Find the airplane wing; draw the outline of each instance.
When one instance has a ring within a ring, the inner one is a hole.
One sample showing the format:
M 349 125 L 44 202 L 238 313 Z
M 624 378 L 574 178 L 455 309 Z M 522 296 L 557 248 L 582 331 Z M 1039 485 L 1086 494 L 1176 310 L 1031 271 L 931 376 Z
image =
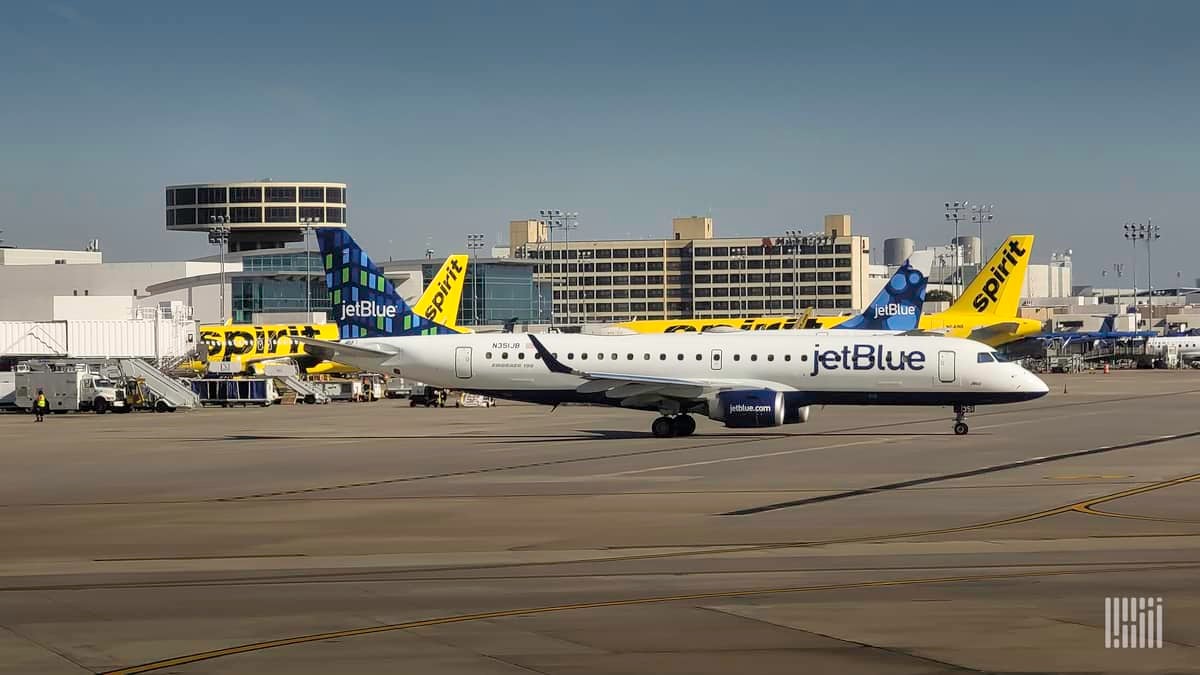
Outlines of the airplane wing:
M 1020 329 L 1020 324 L 1013 322 L 1001 322 L 979 327 L 973 330 L 967 337 L 973 340 L 983 342 L 999 337 L 1011 335 Z
M 620 399 L 622 407 L 654 407 L 656 403 L 664 399 L 684 404 L 694 403 L 720 391 L 747 389 L 771 389 L 777 391 L 797 391 L 794 387 L 773 381 L 740 379 L 714 378 L 679 378 L 634 374 L 580 371 L 562 363 L 532 333 L 529 337 L 541 359 L 552 372 L 572 375 L 588 380 L 575 389 L 581 393 L 605 393 L 607 398 Z
M 291 339 L 307 346 L 309 353 L 331 361 L 337 361 L 339 356 L 344 356 L 366 358 L 379 358 L 393 355 L 398 352 L 380 347 L 376 348 L 361 346 L 354 346 L 340 342 L 329 341 L 299 336 L 290 336 Z

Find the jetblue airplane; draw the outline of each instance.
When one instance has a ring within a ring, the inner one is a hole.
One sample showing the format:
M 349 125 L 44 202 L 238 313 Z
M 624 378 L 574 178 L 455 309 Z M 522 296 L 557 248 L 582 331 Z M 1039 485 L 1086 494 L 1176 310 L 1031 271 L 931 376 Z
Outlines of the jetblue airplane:
M 513 400 L 554 405 L 565 403 L 603 404 L 659 413 L 650 430 L 657 437 L 688 436 L 696 430 L 695 414 L 735 427 L 761 428 L 808 421 L 811 405 L 931 405 L 955 407 L 955 434 L 967 434 L 966 414 L 979 404 L 1000 404 L 1035 399 L 1049 392 L 1042 380 L 980 343 L 960 338 L 865 330 L 769 331 L 601 336 L 578 334 L 457 334 L 412 312 L 346 231 L 328 229 L 319 235 L 326 276 L 344 337 L 340 342 L 296 338 L 327 357 L 377 372 L 394 372 L 437 386 Z M 878 297 L 862 323 L 866 327 L 894 328 L 908 309 L 881 307 Z M 923 298 L 924 282 L 915 289 L 908 280 L 890 284 L 881 295 L 884 307 L 896 298 Z

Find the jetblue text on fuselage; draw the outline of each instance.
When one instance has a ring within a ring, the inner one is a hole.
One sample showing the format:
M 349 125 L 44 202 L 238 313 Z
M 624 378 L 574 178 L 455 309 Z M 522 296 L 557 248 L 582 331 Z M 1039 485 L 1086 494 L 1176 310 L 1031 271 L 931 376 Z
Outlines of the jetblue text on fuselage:
M 822 350 L 817 346 L 812 355 L 813 367 L 811 375 L 816 376 L 822 371 L 847 370 L 865 371 L 870 370 L 879 370 L 898 371 L 911 370 L 916 371 L 925 369 L 926 356 L 923 352 L 887 349 L 883 345 L 855 344 L 837 349 Z
M 369 300 L 361 300 L 354 303 L 346 303 L 341 306 L 341 320 L 350 317 L 377 318 L 379 317 L 388 318 L 395 318 L 397 315 L 397 308 L 393 305 L 380 305 Z

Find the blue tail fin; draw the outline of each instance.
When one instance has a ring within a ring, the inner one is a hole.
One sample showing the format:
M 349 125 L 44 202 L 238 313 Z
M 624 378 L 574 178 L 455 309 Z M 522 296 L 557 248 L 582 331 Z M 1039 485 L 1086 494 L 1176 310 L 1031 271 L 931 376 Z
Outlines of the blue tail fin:
M 894 330 L 901 331 L 914 330 L 918 328 L 925 298 L 926 287 L 928 279 L 922 272 L 913 267 L 907 261 L 897 271 L 873 301 L 860 313 L 835 326 L 840 329 L 875 330 Z
M 332 306 L 341 338 L 383 337 L 419 335 L 453 334 L 457 331 L 430 321 L 414 313 L 396 291 L 394 286 L 345 230 L 334 228 L 321 228 L 316 231 Z

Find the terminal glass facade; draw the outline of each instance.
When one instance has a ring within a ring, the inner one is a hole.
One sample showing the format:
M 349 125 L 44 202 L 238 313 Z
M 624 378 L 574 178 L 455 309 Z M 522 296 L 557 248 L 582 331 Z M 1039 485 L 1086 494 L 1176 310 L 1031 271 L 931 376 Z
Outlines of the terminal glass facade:
M 542 323 L 550 321 L 551 291 L 549 283 L 535 283 L 533 279 L 533 269 L 531 265 L 471 260 L 467 267 L 462 300 L 459 308 L 458 325 L 500 325 L 514 318 L 520 323 Z M 422 273 L 425 280 L 432 279 L 440 267 L 441 262 L 431 262 L 422 265 Z
M 269 312 L 304 312 L 306 306 L 305 277 L 308 273 L 311 292 L 311 307 L 314 312 L 324 312 L 329 316 L 330 308 L 329 296 L 324 280 L 319 252 L 308 253 L 301 252 L 273 255 L 248 255 L 243 258 L 243 270 L 231 279 L 231 304 L 234 323 L 252 323 L 254 313 Z

